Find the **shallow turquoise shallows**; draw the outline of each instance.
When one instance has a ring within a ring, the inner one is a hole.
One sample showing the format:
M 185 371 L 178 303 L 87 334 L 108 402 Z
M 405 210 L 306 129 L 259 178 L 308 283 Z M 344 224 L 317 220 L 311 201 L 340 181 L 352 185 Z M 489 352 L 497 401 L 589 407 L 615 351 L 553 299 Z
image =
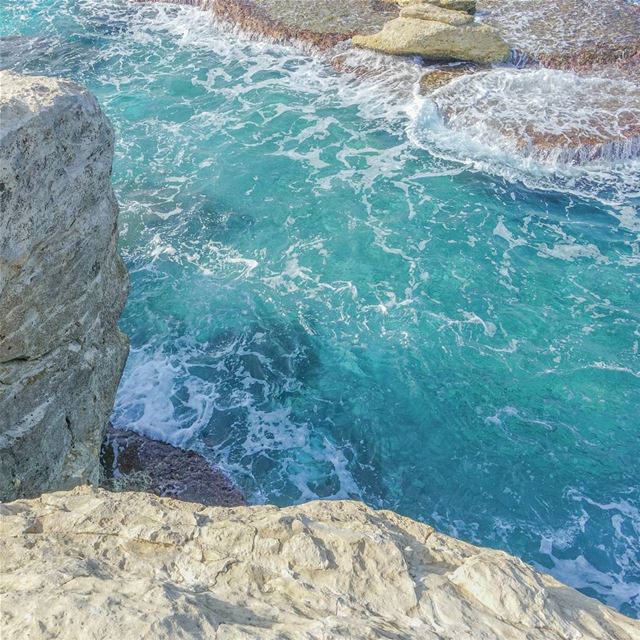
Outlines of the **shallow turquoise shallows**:
M 637 196 L 619 185 L 614 171 L 603 189 L 602 174 L 572 180 L 532 165 L 522 182 L 506 176 L 504 157 L 481 165 L 437 156 L 419 127 L 441 127 L 425 100 L 411 93 L 416 67 L 400 60 L 366 79 L 345 74 L 295 48 L 252 41 L 218 25 L 194 9 L 103 0 L 4 1 L 2 11 L 2 67 L 72 78 L 94 90 L 116 129 L 115 185 L 121 206 L 121 247 L 131 275 L 131 293 L 121 324 L 133 345 L 113 417 L 115 423 L 197 450 L 226 469 L 253 501 L 286 504 L 314 498 L 354 497 L 418 518 L 472 542 L 503 548 L 633 616 L 640 613 L 640 221 Z

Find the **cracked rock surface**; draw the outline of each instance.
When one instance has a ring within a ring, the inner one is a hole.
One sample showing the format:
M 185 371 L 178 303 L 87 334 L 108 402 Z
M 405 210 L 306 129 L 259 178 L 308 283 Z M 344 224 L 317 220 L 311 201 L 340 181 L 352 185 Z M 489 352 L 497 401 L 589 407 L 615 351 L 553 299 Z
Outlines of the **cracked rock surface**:
M 0 499 L 6 500 L 98 480 L 99 452 L 127 352 L 127 341 L 116 324 L 127 295 L 127 274 L 116 247 L 118 208 L 110 181 L 114 139 L 112 128 L 91 93 L 76 84 L 55 78 L 24 76 L 0 71 Z
M 114 493 L 80 486 L 69 492 L 60 492 L 4 505 L 0 540 L 3 576 L 2 639 L 33 638 L 167 639 L 194 638 L 283 640 L 304 639 L 500 639 L 542 640 L 599 638 L 631 640 L 640 636 L 640 625 L 502 552 L 475 547 L 436 532 L 433 528 L 387 511 L 376 511 L 352 501 L 317 502 L 281 509 L 270 506 L 224 508 L 203 506 L 141 493 Z

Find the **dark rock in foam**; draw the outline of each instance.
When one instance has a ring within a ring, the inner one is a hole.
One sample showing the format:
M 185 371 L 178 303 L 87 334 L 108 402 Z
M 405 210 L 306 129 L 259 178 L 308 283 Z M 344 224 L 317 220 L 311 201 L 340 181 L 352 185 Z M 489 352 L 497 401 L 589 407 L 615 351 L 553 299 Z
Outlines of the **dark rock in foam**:
M 214 468 L 200 455 L 193 451 L 180 449 L 169 444 L 153 440 L 132 431 L 117 429 L 110 425 L 102 447 L 101 460 L 104 472 L 104 483 L 107 488 L 119 490 L 139 490 L 148 491 L 157 495 L 171 497 L 190 502 L 197 502 L 209 506 L 235 506 L 247 504 L 243 495 L 222 472 Z

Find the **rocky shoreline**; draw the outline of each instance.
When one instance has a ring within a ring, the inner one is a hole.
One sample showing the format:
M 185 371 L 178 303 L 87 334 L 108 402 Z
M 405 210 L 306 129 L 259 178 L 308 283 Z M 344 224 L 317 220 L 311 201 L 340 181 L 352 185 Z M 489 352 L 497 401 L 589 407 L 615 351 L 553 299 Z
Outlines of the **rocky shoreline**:
M 470 545 L 441 534 L 429 526 L 355 502 L 314 502 L 284 509 L 269 506 L 247 507 L 240 491 L 200 455 L 107 426 L 128 343 L 116 326 L 127 291 L 127 277 L 116 247 L 118 211 L 110 181 L 114 133 L 94 98 L 84 88 L 67 81 L 2 72 L 0 155 L 2 218 L 0 222 L 0 306 L 9 312 L 0 315 L 0 435 L 2 507 L 2 632 L 8 638 L 183 638 L 471 638 L 606 638 L 632 640 L 640 634 L 639 624 L 504 553 Z M 238 25 L 272 37 L 300 39 L 319 47 L 332 47 L 367 29 L 367 39 L 395 19 L 434 23 L 416 15 L 434 15 L 434 9 L 413 3 L 398 19 L 399 8 L 365 1 L 347 8 L 336 2 L 333 25 L 321 11 L 313 24 L 297 11 L 301 3 L 275 0 L 261 4 L 238 2 L 197 4 Z M 452 27 L 466 29 L 472 20 L 435 11 L 441 18 L 460 22 Z M 103 485 L 118 492 L 84 486 L 98 484 L 102 444 Z M 471 15 L 471 9 L 457 6 L 440 10 Z M 438 89 L 452 78 L 433 79 Z M 461 73 L 477 71 L 469 64 Z
M 231 0 L 227 2 L 218 2 L 214 0 L 169 0 L 174 4 L 193 6 L 201 10 L 209 12 L 217 18 L 254 35 L 287 42 L 296 41 L 310 45 L 321 50 L 329 49 L 357 34 L 374 32 L 382 27 L 385 22 L 397 16 L 398 10 L 394 5 L 381 0 L 359 0 L 346 4 L 340 0 L 329 0 L 319 3 L 310 3 L 305 0 L 267 0 L 260 2 L 253 0 Z
M 423 27 L 423 39 L 432 37 L 434 29 L 442 29 L 444 25 L 475 30 L 471 33 L 487 33 L 487 28 L 496 30 L 492 42 L 498 53 L 490 61 L 504 60 L 508 53 L 499 42 L 506 41 L 521 64 L 581 72 L 616 71 L 630 79 L 636 78 L 640 62 L 640 6 L 623 0 L 608 0 L 598 4 L 597 12 L 590 4 L 575 0 L 565 0 L 558 4 L 543 3 L 539 0 L 509 1 L 491 0 L 360 0 L 347 4 L 338 0 L 310 3 L 305 0 L 233 0 L 224 3 L 213 0 L 169 0 L 175 4 L 194 6 L 250 34 L 279 41 L 306 43 L 321 50 L 327 50 L 355 38 L 355 44 L 393 54 L 416 55 L 429 59 L 429 53 L 410 47 L 406 37 L 398 34 L 393 45 L 378 46 L 385 31 L 394 32 L 412 25 L 412 32 Z M 434 61 L 450 59 L 473 61 L 473 57 L 464 57 L 464 49 L 456 56 L 452 51 L 433 57 Z M 457 33 L 451 47 L 458 47 L 460 38 Z
M 640 624 L 569 588 L 503 552 L 480 548 L 440 534 L 430 527 L 388 511 L 376 511 L 360 503 L 348 501 L 318 501 L 282 509 L 271 506 L 212 508 L 141 493 L 115 493 L 81 486 L 70 492 L 61 492 L 3 505 L 0 550 L 3 560 L 2 638 L 147 638 L 160 639 L 197 638 L 281 640 L 316 639 L 370 640 L 376 638 L 392 640 L 466 639 L 555 640 L 584 639 L 634 640 L 640 632 Z
M 305 0 L 234 0 L 224 3 L 213 0 L 172 0 L 176 3 L 194 6 L 251 35 L 281 42 L 293 42 L 310 46 L 338 71 L 366 78 L 381 72 L 350 55 L 360 48 L 394 56 L 413 57 L 416 65 L 425 68 L 418 89 L 426 97 L 464 76 L 488 71 L 497 63 L 514 62 L 504 66 L 508 69 L 553 69 L 567 74 L 562 78 L 570 94 L 554 93 L 544 114 L 531 113 L 532 127 L 523 127 L 518 113 L 510 114 L 506 125 L 498 115 L 488 124 L 504 151 L 524 154 L 567 165 L 602 159 L 620 160 L 637 156 L 640 143 L 640 117 L 637 103 L 640 96 L 640 7 L 622 0 L 606 0 L 597 11 L 578 0 L 565 0 L 557 6 L 535 0 L 520 2 L 498 2 L 490 0 L 360 0 L 346 5 L 338 0 L 310 3 Z M 445 123 L 457 122 L 457 109 L 439 99 L 434 102 Z M 567 122 L 567 116 L 580 107 L 598 114 L 574 125 Z M 465 102 L 466 86 L 463 82 L 451 89 L 451 103 Z M 588 82 L 593 78 L 607 80 L 612 86 L 589 89 Z M 561 113 L 555 130 L 550 130 L 546 118 Z M 577 75 L 576 105 L 572 104 L 571 88 Z M 557 75 L 547 89 L 556 92 Z M 513 95 L 516 101 L 527 96 Z M 384 66 L 393 67 L 391 59 Z
M 622 0 L 603 0 L 595 4 L 574 0 L 563 0 L 557 3 L 542 2 L 538 0 L 480 0 L 479 4 L 484 21 L 500 30 L 505 39 L 530 64 L 540 64 L 545 67 L 586 73 L 601 72 L 620 74 L 629 79 L 637 78 L 640 65 L 640 5 Z

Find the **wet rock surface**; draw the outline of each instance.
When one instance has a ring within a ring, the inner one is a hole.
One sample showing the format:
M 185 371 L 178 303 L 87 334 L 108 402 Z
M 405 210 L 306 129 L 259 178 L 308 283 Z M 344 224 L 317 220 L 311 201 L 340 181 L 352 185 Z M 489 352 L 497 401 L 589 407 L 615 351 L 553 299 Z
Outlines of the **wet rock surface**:
M 114 490 L 135 490 L 148 491 L 159 496 L 166 496 L 210 506 L 235 506 L 245 504 L 244 496 L 223 473 L 209 464 L 206 459 L 196 452 L 177 448 L 169 444 L 153 440 L 132 431 L 117 429 L 110 425 L 102 446 L 101 462 L 104 472 L 104 483 L 107 488 Z
M 636 76 L 640 65 L 640 5 L 622 0 L 601 0 L 597 2 L 586 2 L 582 0 L 562 0 L 555 2 L 545 2 L 541 0 L 479 0 L 478 5 L 479 14 L 484 22 L 498 28 L 505 39 L 511 46 L 532 59 L 554 68 L 580 70 L 614 68 L 631 77 Z
M 388 511 L 375 511 L 360 503 L 347 501 L 313 502 L 283 509 L 270 506 L 214 508 L 154 496 L 148 493 L 114 493 L 80 486 L 71 492 L 55 493 L 2 506 L 2 639 L 152 638 L 156 639 L 223 638 L 272 640 L 317 639 L 366 639 L 415 640 L 499 638 L 507 640 L 545 640 L 575 638 L 634 640 L 640 633 L 640 624 L 536 571 L 518 559 L 498 551 L 476 547 L 441 534 L 429 527 Z
M 305 42 L 321 48 L 328 48 L 348 39 L 356 33 L 372 33 L 380 29 L 384 23 L 398 14 L 398 8 L 394 5 L 378 0 L 356 0 L 346 3 L 341 0 L 325 0 L 321 2 L 309 2 L 305 0 L 232 0 L 221 2 L 213 0 L 171 0 L 177 4 L 185 4 L 198 7 L 249 32 L 278 40 L 290 41 L 295 40 Z
M 419 90 L 422 95 L 427 95 L 444 86 L 453 80 L 472 73 L 478 72 L 483 67 L 469 63 L 458 64 L 432 68 L 421 76 Z
M 0 76 L 0 499 L 7 500 L 99 480 L 99 451 L 128 349 L 127 339 L 116 325 L 127 294 L 127 274 L 116 247 L 118 206 L 110 183 L 114 138 L 112 127 L 89 91 L 71 82 L 47 77 L 22 76 L 4 70 Z
M 521 71 L 502 69 L 461 77 L 431 95 L 449 127 L 460 132 L 471 132 L 475 140 L 484 144 L 498 146 L 505 152 L 511 151 L 545 161 L 582 164 L 599 160 L 624 161 L 637 157 L 640 152 L 640 93 L 632 83 L 622 81 L 583 77 L 574 73 L 555 70 L 531 70 Z

